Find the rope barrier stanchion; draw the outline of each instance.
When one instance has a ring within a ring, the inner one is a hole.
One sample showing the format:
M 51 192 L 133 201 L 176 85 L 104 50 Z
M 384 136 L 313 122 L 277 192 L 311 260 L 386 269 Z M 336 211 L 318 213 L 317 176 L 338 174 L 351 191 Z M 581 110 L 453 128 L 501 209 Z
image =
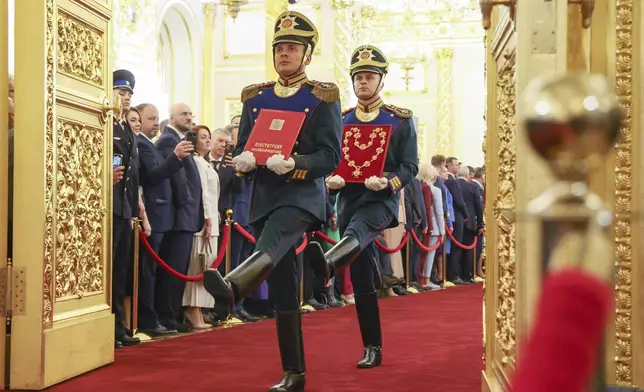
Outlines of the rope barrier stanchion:
M 140 266 L 139 251 L 140 246 L 139 238 L 141 231 L 140 220 L 135 218 L 133 221 L 133 232 L 134 236 L 133 249 L 133 288 L 131 304 L 130 327 L 133 337 L 137 337 L 141 341 L 148 341 L 152 340 L 150 336 L 138 332 L 138 309 L 139 287 L 139 271 Z
M 232 235 L 229 235 L 225 244 L 226 248 L 225 265 L 225 273 L 227 276 L 230 272 L 232 267 Z M 233 209 L 227 209 L 225 213 L 226 213 L 226 219 L 225 223 L 228 227 L 232 227 L 232 221 Z
M 305 269 L 304 263 L 306 262 L 302 257 L 302 261 L 300 271 L 301 272 L 299 277 L 300 279 L 299 291 L 300 305 L 300 310 L 306 313 L 314 312 L 316 310 L 312 306 L 304 303 L 305 292 L 304 287 L 305 287 L 304 283 Z M 308 237 L 305 232 L 301 244 L 297 247 L 295 251 L 296 255 L 300 255 L 304 250 L 308 244 Z
M 446 234 L 443 238 L 442 257 L 442 284 L 443 288 L 447 288 L 456 286 L 451 282 L 447 281 L 446 277 L 447 275 L 447 250 L 446 252 L 447 244 L 447 236 Z M 446 231 L 449 232 L 449 229 L 446 224 Z

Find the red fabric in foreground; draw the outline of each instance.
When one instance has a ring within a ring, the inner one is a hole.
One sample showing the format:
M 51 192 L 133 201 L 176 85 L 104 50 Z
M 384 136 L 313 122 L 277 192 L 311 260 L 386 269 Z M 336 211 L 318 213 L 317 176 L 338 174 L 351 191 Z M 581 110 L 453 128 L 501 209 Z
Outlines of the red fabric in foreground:
M 519 358 L 515 375 L 513 392 L 537 392 L 554 391 L 577 392 L 586 391 L 595 365 L 608 315 L 613 306 L 613 294 L 610 286 L 594 277 L 575 271 L 564 271 L 546 278 L 536 317 L 537 322 L 524 348 L 524 353 Z
M 359 370 L 354 366 L 363 353 L 354 306 L 327 310 L 304 315 L 303 321 L 307 364 L 307 392 L 426 391 L 473 392 L 481 389 L 482 351 L 481 284 L 381 300 L 384 341 L 384 365 L 373 370 Z M 49 389 L 49 391 L 134 392 L 188 391 L 193 392 L 264 392 L 280 379 L 281 373 L 274 321 L 264 322 L 211 331 L 118 350 L 114 364 Z

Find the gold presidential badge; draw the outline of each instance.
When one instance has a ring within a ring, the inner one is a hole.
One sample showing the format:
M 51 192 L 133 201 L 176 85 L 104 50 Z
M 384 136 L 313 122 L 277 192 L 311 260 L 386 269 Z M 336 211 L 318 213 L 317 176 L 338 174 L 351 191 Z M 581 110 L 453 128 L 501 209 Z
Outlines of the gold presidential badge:
M 357 56 L 357 60 L 360 61 L 368 61 L 372 60 L 376 57 L 373 53 L 373 49 L 367 48 L 363 48 L 358 52 Z
M 296 16 L 291 16 L 287 14 L 286 16 L 285 16 L 281 19 L 279 27 L 280 31 L 287 30 L 293 30 L 298 24 L 296 21 Z

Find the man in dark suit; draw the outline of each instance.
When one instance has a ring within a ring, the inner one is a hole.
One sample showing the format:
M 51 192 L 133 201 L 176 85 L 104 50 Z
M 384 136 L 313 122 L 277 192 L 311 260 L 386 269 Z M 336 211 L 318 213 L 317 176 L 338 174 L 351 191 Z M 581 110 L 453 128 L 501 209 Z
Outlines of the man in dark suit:
M 170 177 L 172 193 L 172 202 L 174 206 L 174 221 L 171 230 L 164 235 L 159 254 L 172 268 L 182 274 L 187 274 L 194 234 L 200 231 L 204 224 L 204 217 L 202 193 L 202 186 L 196 163 L 191 155 L 183 159 L 183 166 Z M 169 329 L 174 329 L 180 332 L 188 332 L 188 327 L 180 321 L 182 298 L 185 282 L 159 269 L 157 277 L 155 304 L 160 323 Z M 193 116 L 190 108 L 185 104 L 179 103 L 172 106 L 169 124 L 156 142 L 156 146 L 165 160 L 174 153 L 175 149 L 191 129 Z
M 159 116 L 157 108 L 153 105 L 145 103 L 137 106 L 141 119 L 141 129 L 137 137 L 137 145 L 139 149 L 139 160 L 140 164 L 139 175 L 147 215 L 152 231 L 148 240 L 154 251 L 158 253 L 164 234 L 172 229 L 174 221 L 174 206 L 172 202 L 172 191 L 169 177 L 183 167 L 182 161 L 190 155 L 194 149 L 193 144 L 182 140 L 174 149 L 174 153 L 164 158 L 151 140 L 159 130 Z M 176 333 L 176 330 L 170 330 L 160 324 L 154 307 L 156 272 L 156 263 L 147 251 L 141 247 L 140 258 L 138 321 L 139 331 L 151 336 L 161 336 Z
M 461 187 L 456 177 L 462 164 L 454 157 L 448 157 L 446 160 L 446 167 L 449 172 L 448 179 L 444 182 L 446 186 L 453 198 L 453 204 L 455 216 L 454 219 L 454 229 L 452 233 L 453 237 L 463 245 L 463 235 L 464 225 L 469 217 L 468 210 L 463 199 Z M 463 251 L 457 244 L 452 243 L 447 265 L 447 280 L 457 285 L 467 284 L 462 278 L 460 269 L 460 262 Z
M 406 230 L 414 230 L 418 238 L 422 241 L 423 235 L 427 233 L 428 227 L 427 215 L 422 190 L 422 186 L 419 179 L 415 178 L 405 186 L 405 202 L 406 224 Z M 410 259 L 404 262 L 410 262 L 410 277 L 408 277 L 411 286 L 418 291 L 424 291 L 418 280 L 418 271 L 421 254 L 421 250 L 411 237 L 405 246 L 410 246 Z
M 482 201 L 479 189 L 477 184 L 468 182 L 467 178 L 470 172 L 468 167 L 463 165 L 457 174 L 463 200 L 469 213 L 468 218 L 464 223 L 463 236 L 462 244 L 467 246 L 472 245 L 479 231 L 483 227 L 482 218 Z M 474 259 L 475 249 L 463 249 L 460 258 L 461 279 L 468 283 L 475 283 L 474 278 Z
M 239 139 L 235 152 L 235 166 L 238 171 L 254 177 L 254 187 L 251 201 L 250 222 L 254 227 L 257 241 L 254 253 L 224 278 L 215 270 L 205 271 L 204 285 L 217 301 L 232 303 L 246 296 L 267 278 L 271 299 L 275 308 L 279 345 L 282 357 L 283 379 L 269 391 L 302 391 L 305 383 L 304 355 L 295 249 L 300 243 L 305 232 L 317 229 L 326 219 L 326 195 L 324 178 L 336 169 L 340 160 L 341 114 L 338 88 L 335 84 L 309 81 L 305 72 L 318 40 L 318 31 L 310 20 L 299 12 L 289 11 L 280 15 L 275 22 L 273 44 L 274 64 L 280 81 L 248 86 L 242 92 L 243 107 L 239 129 Z M 276 154 L 268 158 L 265 166 L 258 167 L 252 152 L 244 151 L 252 129 L 261 109 L 272 109 L 303 113 L 305 119 L 291 156 Z
M 475 271 L 477 275 L 482 278 L 486 275 L 483 274 L 482 263 L 483 265 L 482 255 L 484 243 L 484 229 L 485 225 L 484 216 L 483 214 L 483 225 L 482 229 L 478 232 L 478 240 L 476 249 L 477 271 Z M 474 174 L 473 178 L 471 182 L 477 186 L 480 193 L 483 208 L 485 208 L 485 173 L 483 167 L 477 167 Z
M 133 218 L 139 217 L 138 164 L 138 155 L 135 136 L 124 117 L 130 106 L 135 80 L 134 76 L 129 70 L 118 70 L 113 72 L 113 97 L 120 96 L 122 107 L 122 111 L 119 118 L 114 118 L 113 131 L 113 154 L 120 157 L 124 177 L 113 186 L 113 255 L 112 278 L 112 310 L 115 316 L 115 347 L 134 345 L 140 343 L 140 339 L 131 337 L 124 323 L 125 315 L 123 303 L 128 289 L 131 285 L 128 278 L 132 276 L 131 271 L 133 266 L 132 243 L 132 230 Z

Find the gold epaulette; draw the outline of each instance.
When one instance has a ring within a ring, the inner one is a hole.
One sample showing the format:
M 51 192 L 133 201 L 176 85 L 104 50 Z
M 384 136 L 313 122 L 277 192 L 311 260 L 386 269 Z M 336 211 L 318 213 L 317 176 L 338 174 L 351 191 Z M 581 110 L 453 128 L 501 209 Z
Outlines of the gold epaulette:
M 313 88 L 312 94 L 316 97 L 324 102 L 334 102 L 340 99 L 340 92 L 339 88 L 336 84 L 332 83 L 310 80 L 306 83 Z
M 395 115 L 399 117 L 404 119 L 408 119 L 413 117 L 413 113 L 411 110 L 398 107 L 394 105 L 387 104 L 383 106 L 385 107 L 385 109 L 391 112 Z
M 354 110 L 355 110 L 355 107 L 350 107 L 352 108 L 347 109 L 342 112 L 342 117 L 346 116 L 348 114 Z
M 241 97 L 241 102 L 244 103 L 248 100 L 258 95 L 259 91 L 263 88 L 269 87 L 273 87 L 276 82 L 272 81 L 270 82 L 266 82 L 257 84 L 253 84 L 246 87 L 242 90 Z

